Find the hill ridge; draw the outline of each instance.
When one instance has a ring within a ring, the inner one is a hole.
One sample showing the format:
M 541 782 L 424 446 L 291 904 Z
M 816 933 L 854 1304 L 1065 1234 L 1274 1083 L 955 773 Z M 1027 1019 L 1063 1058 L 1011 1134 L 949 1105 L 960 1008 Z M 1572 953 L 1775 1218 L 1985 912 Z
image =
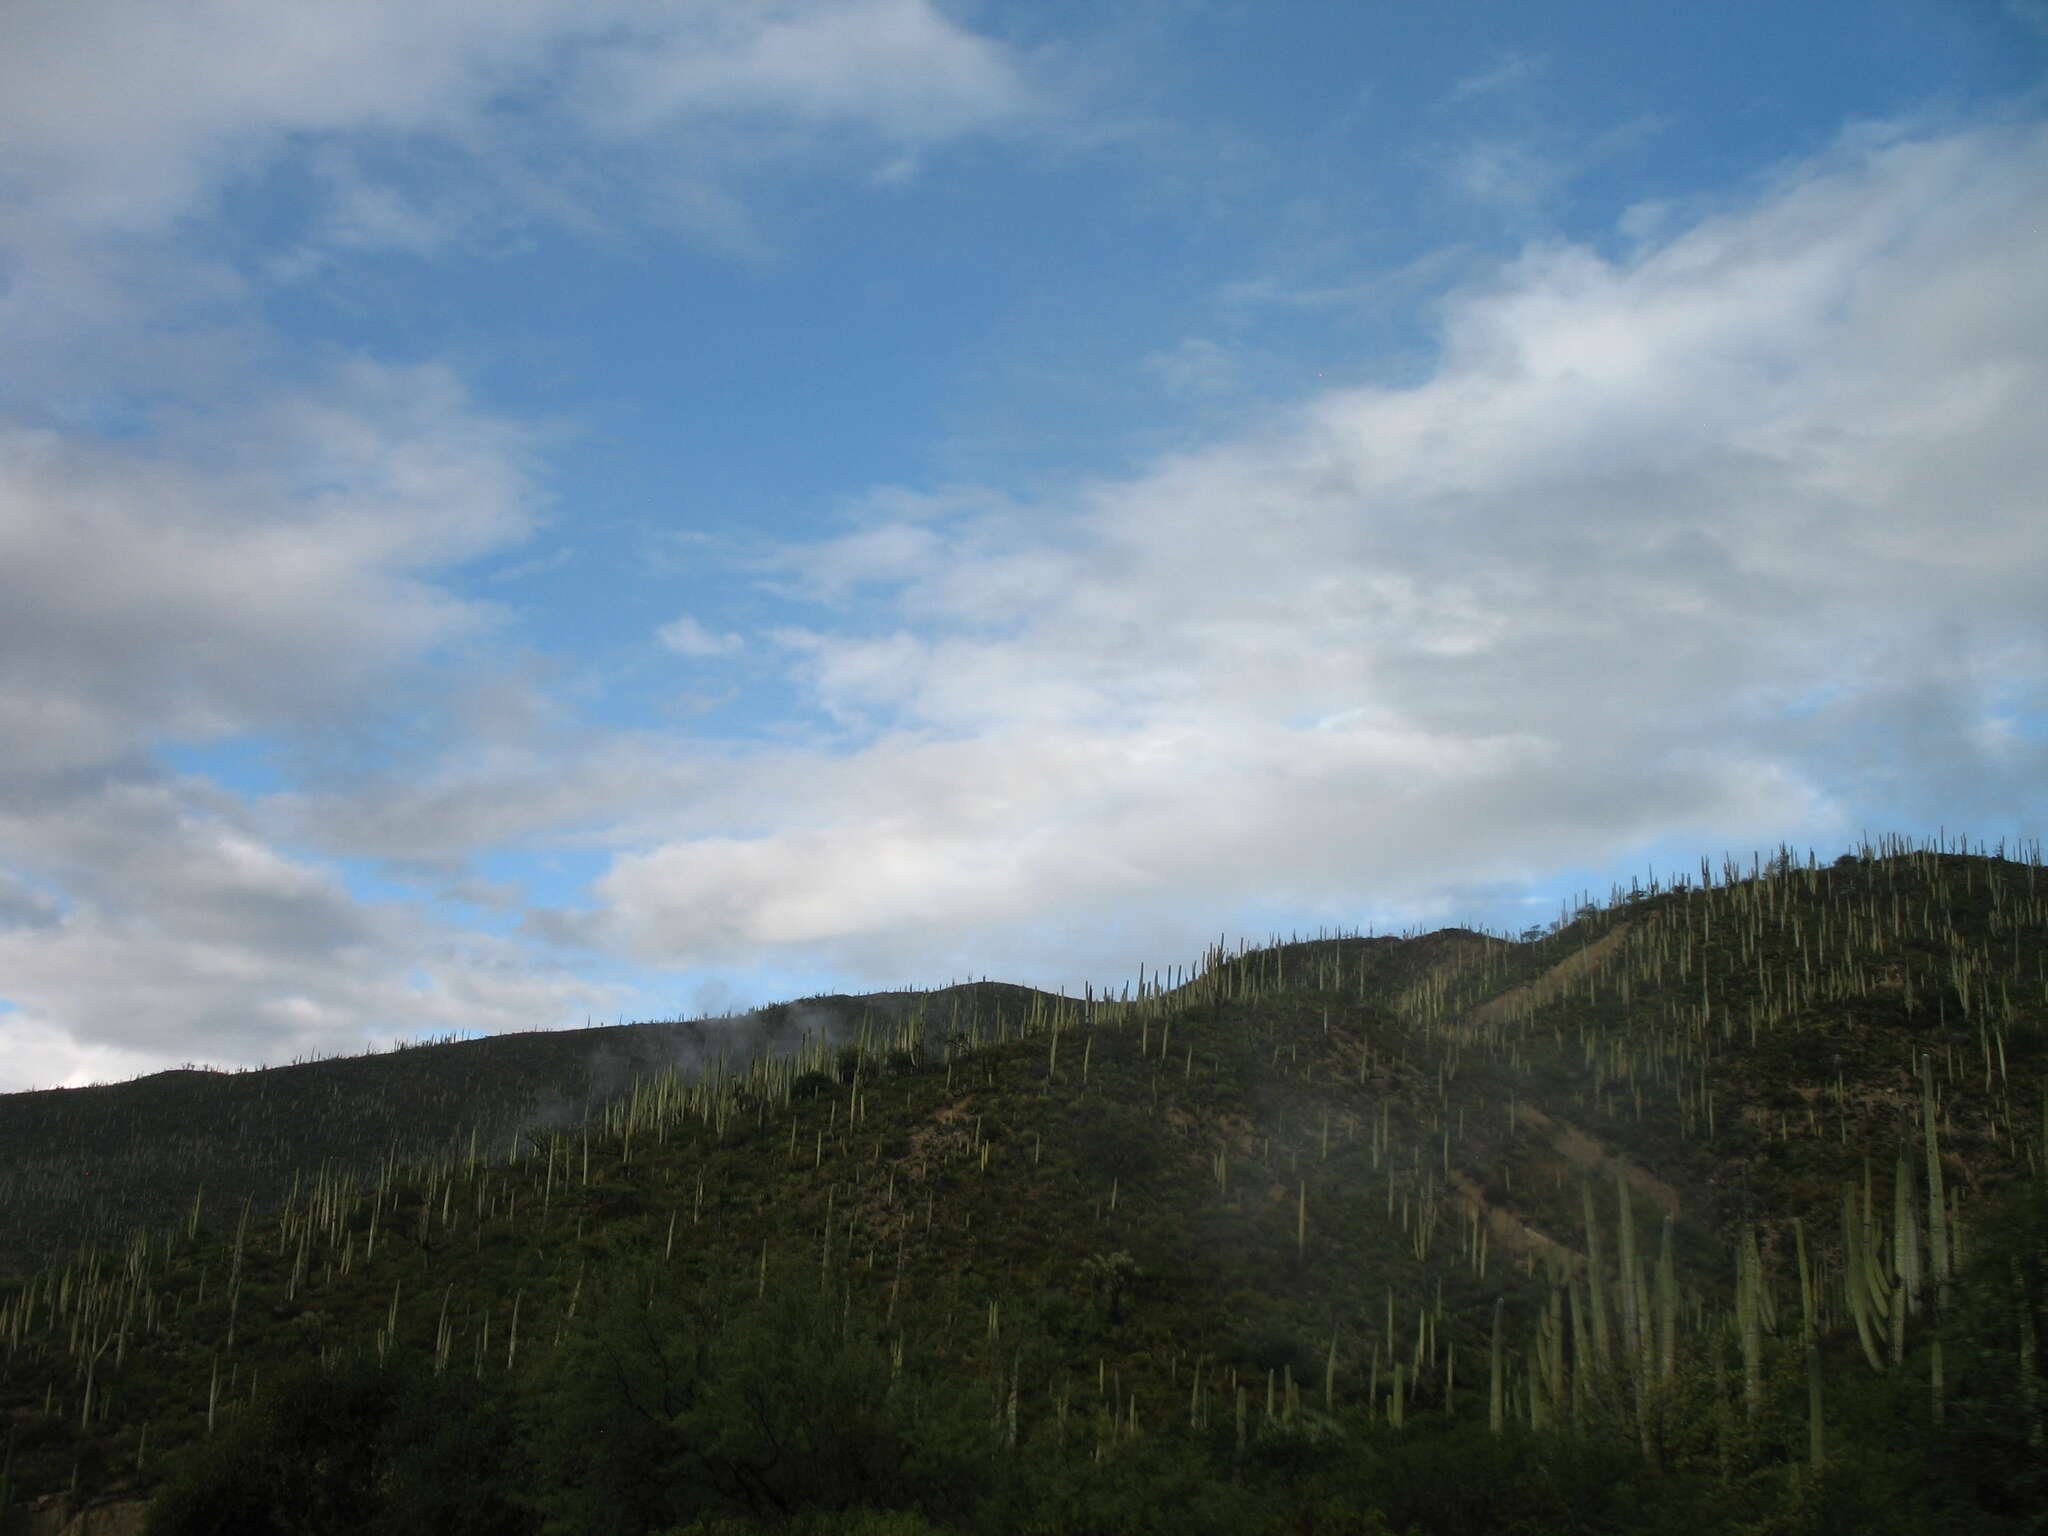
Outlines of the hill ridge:
M 1936 1297 L 1986 1242 L 1974 1216 L 2038 1176 L 2048 1129 L 2042 1062 L 2042 909 L 2034 865 L 1919 849 L 1823 867 L 1782 861 L 1741 883 L 1642 889 L 1523 944 L 1456 929 L 1408 937 L 1341 935 L 1208 954 L 1110 995 L 988 991 L 939 1020 L 914 992 L 863 1009 L 836 1038 L 781 1004 L 797 1053 L 728 1050 L 620 1079 L 592 1112 L 443 1143 L 425 1159 L 309 1171 L 266 1218 L 210 1194 L 181 1221 L 0 1288 L 1 1396 L 37 1439 L 15 1476 L 38 1491 L 92 1454 L 111 1459 L 101 1492 L 149 1485 L 141 1431 L 186 1469 L 216 1415 L 203 1363 L 313 1356 L 329 1375 L 351 1361 L 426 1360 L 436 1378 L 467 1348 L 478 1383 L 512 1395 L 566 1391 L 550 1364 L 657 1300 L 665 1272 L 734 1316 L 804 1293 L 833 1297 L 848 1342 L 857 1305 L 880 1346 L 993 1398 L 997 1424 L 1014 1423 L 1024 1360 L 1039 1384 L 1021 1415 L 1033 1435 L 1065 1436 L 1064 1378 L 1093 1360 L 1117 1429 L 1102 1446 L 1139 1441 L 1135 1415 L 1225 1432 L 1263 1374 L 1270 1413 L 1245 1445 L 1312 1420 L 1294 1394 L 1316 1380 L 1344 1434 L 1404 1433 L 1410 1415 L 1608 1423 L 1647 1465 L 1666 1465 L 1717 1341 L 1740 1354 L 1753 1412 L 1795 1413 L 1802 1346 L 1834 1391 L 1890 1391 L 1888 1370 L 1917 1370 L 1966 1306 Z M 1724 1455 L 1791 1468 L 1802 1455 L 1713 1433 Z M 509 1308 L 534 1352 L 530 1372 L 504 1332 Z M 84 1353 L 115 1340 L 104 1375 Z

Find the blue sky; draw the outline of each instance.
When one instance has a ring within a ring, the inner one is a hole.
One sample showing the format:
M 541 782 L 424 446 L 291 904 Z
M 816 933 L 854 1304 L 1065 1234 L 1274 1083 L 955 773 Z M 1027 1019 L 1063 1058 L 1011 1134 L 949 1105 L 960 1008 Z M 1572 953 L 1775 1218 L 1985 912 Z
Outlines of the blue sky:
M 409 1036 L 717 1011 L 803 994 L 988 976 L 1070 988 L 1193 960 L 1216 934 L 1544 922 L 1579 892 L 1787 841 L 1831 857 L 1866 832 L 2037 838 L 2048 765 L 2048 433 L 2046 7 L 2034 0 L 1780 6 L 943 4 L 928 0 L 508 0 L 308 5 L 32 0 L 9 11 L 0 108 L 0 1090 L 121 1078 L 180 1062 L 269 1063 Z

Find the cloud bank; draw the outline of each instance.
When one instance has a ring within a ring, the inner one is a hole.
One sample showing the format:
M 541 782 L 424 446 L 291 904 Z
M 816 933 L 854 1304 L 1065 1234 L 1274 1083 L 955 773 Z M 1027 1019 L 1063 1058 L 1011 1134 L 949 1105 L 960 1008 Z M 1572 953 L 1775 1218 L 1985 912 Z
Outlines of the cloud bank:
M 2048 571 L 2048 455 L 2040 428 L 2048 334 L 2048 231 L 2033 214 L 2048 138 L 2029 125 L 1925 138 L 1858 133 L 1737 205 L 1620 260 L 1569 243 L 1539 246 L 1441 304 L 1441 363 L 1424 384 L 1321 393 L 1263 432 L 1170 458 L 1055 507 L 875 524 L 786 556 L 849 621 L 786 638 L 816 707 L 850 731 L 846 748 L 764 762 L 759 793 L 792 807 L 779 828 L 748 838 L 688 833 L 620 854 L 597 885 L 601 938 L 665 965 L 819 947 L 879 975 L 921 954 L 984 955 L 1038 926 L 1101 966 L 1128 952 L 1133 915 L 1158 943 L 1250 898 L 1336 916 L 1429 907 L 1457 883 L 1518 880 L 1554 863 L 1598 863 L 1673 835 L 1769 841 L 1789 829 L 1848 840 L 1873 778 L 1904 808 L 1978 785 L 1978 815 L 2029 803 L 2044 747 L 2013 722 L 2040 711 L 2048 658 L 2039 597 Z

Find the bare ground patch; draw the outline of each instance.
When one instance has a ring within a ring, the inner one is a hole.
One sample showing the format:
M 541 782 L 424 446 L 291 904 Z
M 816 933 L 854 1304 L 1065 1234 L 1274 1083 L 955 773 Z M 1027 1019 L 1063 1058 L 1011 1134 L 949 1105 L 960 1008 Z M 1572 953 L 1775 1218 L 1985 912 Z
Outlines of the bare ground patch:
M 1605 1164 L 1619 1169 L 1632 1188 L 1671 1215 L 1679 1214 L 1682 1202 L 1679 1192 L 1671 1185 L 1619 1155 L 1579 1128 L 1561 1120 L 1557 1120 L 1524 1103 L 1517 1107 L 1518 1116 L 1551 1136 L 1553 1149 L 1575 1167 L 1588 1168 Z
M 1480 1213 L 1490 1235 L 1490 1241 L 1498 1243 L 1515 1256 L 1558 1254 L 1568 1259 L 1573 1257 L 1573 1250 L 1525 1222 L 1510 1209 L 1489 1205 L 1479 1184 L 1461 1170 L 1450 1174 L 1451 1183 L 1463 1199 L 1467 1211 Z
M 1556 999 L 1573 983 L 1587 974 L 1604 966 L 1614 955 L 1630 929 L 1630 923 L 1622 922 L 1593 943 L 1565 957 L 1534 979 L 1506 990 L 1471 1011 L 1469 1020 L 1478 1024 L 1493 1024 L 1507 1021 Z

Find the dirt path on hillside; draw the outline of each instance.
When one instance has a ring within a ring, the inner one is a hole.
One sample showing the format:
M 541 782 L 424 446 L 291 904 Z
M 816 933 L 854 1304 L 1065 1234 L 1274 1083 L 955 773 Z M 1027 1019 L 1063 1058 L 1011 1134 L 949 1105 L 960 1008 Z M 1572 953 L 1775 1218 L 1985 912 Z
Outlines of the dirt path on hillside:
M 1450 1176 L 1451 1183 L 1463 1199 L 1468 1212 L 1480 1212 L 1486 1222 L 1491 1241 L 1503 1247 L 1515 1258 L 1532 1253 L 1547 1255 L 1554 1252 L 1570 1260 L 1575 1254 L 1569 1247 L 1526 1223 L 1511 1210 L 1489 1204 L 1477 1182 L 1461 1170 L 1454 1170 Z
M 1678 1215 L 1682 1204 L 1679 1192 L 1671 1185 L 1613 1151 L 1579 1128 L 1565 1121 L 1557 1120 L 1526 1104 L 1517 1104 L 1517 1116 L 1551 1137 L 1553 1149 L 1574 1166 L 1587 1169 L 1603 1165 L 1619 1169 L 1633 1190 L 1652 1201 L 1668 1214 Z
M 1603 967 L 1614 954 L 1629 931 L 1631 925 L 1625 921 L 1590 945 L 1565 957 L 1533 980 L 1508 989 L 1472 1010 L 1469 1016 L 1473 1023 L 1488 1024 L 1509 1021 L 1525 1008 L 1531 1010 L 1555 999 L 1571 984 L 1589 972 Z
M 1624 921 L 1592 944 L 1565 957 L 1532 980 L 1507 990 L 1471 1011 L 1469 1021 L 1480 1026 L 1501 1023 L 1558 998 L 1570 986 L 1607 965 L 1615 956 L 1632 926 Z M 1632 1188 L 1670 1214 L 1678 1214 L 1682 1200 L 1676 1188 L 1628 1160 L 1569 1122 L 1554 1118 L 1524 1103 L 1517 1107 L 1519 1117 L 1550 1137 L 1553 1149 L 1575 1168 L 1590 1169 L 1604 1164 L 1619 1168 Z
M 1632 1189 L 1675 1217 L 1680 1212 L 1681 1200 L 1678 1190 L 1643 1168 L 1621 1157 L 1579 1128 L 1523 1104 L 1517 1107 L 1518 1118 L 1550 1138 L 1551 1148 L 1570 1165 L 1580 1169 L 1618 1168 Z M 1489 1204 L 1479 1183 L 1462 1171 L 1453 1171 L 1450 1181 L 1463 1199 L 1468 1212 L 1479 1212 L 1492 1238 L 1516 1257 L 1557 1253 L 1577 1258 L 1579 1250 L 1528 1224 L 1510 1208 Z

